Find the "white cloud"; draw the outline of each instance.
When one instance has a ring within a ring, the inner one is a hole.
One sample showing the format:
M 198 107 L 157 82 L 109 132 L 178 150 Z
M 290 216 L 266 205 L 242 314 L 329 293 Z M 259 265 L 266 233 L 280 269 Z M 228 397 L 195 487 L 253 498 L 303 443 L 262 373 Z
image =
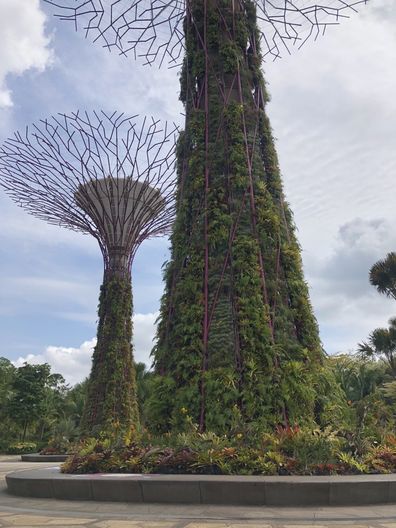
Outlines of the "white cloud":
M 269 109 L 284 178 L 286 193 L 294 211 L 302 248 L 306 277 L 311 289 L 311 296 L 325 349 L 330 353 L 352 349 L 376 327 L 386 325 L 389 317 L 395 314 L 395 303 L 381 295 L 369 284 L 368 273 L 372 264 L 396 248 L 394 226 L 396 219 L 393 201 L 396 161 L 394 146 L 396 142 L 396 71 L 392 66 L 396 61 L 396 12 L 393 0 L 375 0 L 359 7 L 359 13 L 328 31 L 326 36 L 308 44 L 298 52 L 277 62 L 266 64 L 265 70 L 272 99 Z
M 28 213 L 22 208 L 13 203 L 9 197 L 3 192 L 0 193 L 0 205 L 2 224 L 2 228 L 0 231 L 0 239 L 3 243 L 29 244 L 33 246 L 41 245 L 58 247 L 62 245 L 75 248 L 88 253 L 100 255 L 99 247 L 95 239 L 82 233 L 54 225 L 49 224 L 39 219 Z
M 89 374 L 93 349 L 96 343 L 96 337 L 90 340 L 83 342 L 78 348 L 57 346 L 48 346 L 42 354 L 29 354 L 24 357 L 20 357 L 12 363 L 18 368 L 26 362 L 30 364 L 38 364 L 47 363 L 51 365 L 52 372 L 59 373 L 63 375 L 67 383 L 73 385 L 84 380 Z
M 49 47 L 50 40 L 45 34 L 45 24 L 46 18 L 39 5 L 39 0 L 0 0 L 0 33 L 2 37 L 0 49 L 0 108 L 12 106 L 12 100 L 11 93 L 6 83 L 8 74 L 20 75 L 31 69 L 42 71 L 51 63 L 52 57 Z
M 149 366 L 151 365 L 151 360 L 149 356 L 152 348 L 153 348 L 153 340 L 155 336 L 156 328 L 155 322 L 158 316 L 158 311 L 157 313 L 135 314 L 133 319 L 134 327 L 133 332 L 134 336 L 133 340 L 134 344 L 134 356 L 136 362 L 142 362 Z
M 96 341 L 96 337 L 92 339 L 84 342 L 79 347 L 49 346 L 40 354 L 29 354 L 25 356 L 21 356 L 12 363 L 18 368 L 26 362 L 30 364 L 36 364 L 47 363 L 51 365 L 52 371 L 63 375 L 67 383 L 73 385 L 84 380 L 89 375 L 91 366 L 91 358 Z M 133 319 L 134 325 L 133 339 L 134 345 L 134 357 L 136 362 L 143 362 L 149 366 L 151 362 L 149 355 L 153 344 L 153 340 L 155 333 L 155 321 L 159 313 L 149 313 L 147 314 L 135 314 Z
M 35 313 L 41 313 L 68 319 L 92 322 L 95 317 L 94 311 L 98 296 L 98 286 L 84 276 L 76 277 L 71 280 L 41 276 L 21 276 L 10 276 L 2 275 L 0 279 L 0 315 Z
M 396 164 L 394 147 L 396 140 L 396 100 L 394 96 L 396 89 L 396 71 L 392 66 L 396 61 L 396 41 L 394 0 L 375 0 L 359 7 L 359 12 L 338 27 L 330 28 L 326 36 L 306 46 L 298 52 L 277 62 L 267 64 L 265 69 L 272 98 L 269 110 L 275 134 L 279 138 L 278 149 L 288 197 L 295 212 L 303 247 L 307 252 L 317 253 L 329 251 L 339 226 L 358 216 L 362 218 L 385 217 L 394 222 L 395 217 L 393 201 L 389 198 L 393 193 Z
M 391 223 L 383 219 L 356 219 L 340 226 L 336 243 L 330 255 L 310 256 L 307 262 L 307 276 L 311 289 L 312 299 L 319 322 L 322 336 L 326 350 L 331 353 L 355 349 L 358 342 L 366 338 L 369 332 L 380 326 L 386 326 L 388 319 L 395 314 L 396 305 L 394 300 L 387 299 L 384 295 L 380 295 L 369 282 L 369 270 L 374 263 L 396 247 L 396 234 Z

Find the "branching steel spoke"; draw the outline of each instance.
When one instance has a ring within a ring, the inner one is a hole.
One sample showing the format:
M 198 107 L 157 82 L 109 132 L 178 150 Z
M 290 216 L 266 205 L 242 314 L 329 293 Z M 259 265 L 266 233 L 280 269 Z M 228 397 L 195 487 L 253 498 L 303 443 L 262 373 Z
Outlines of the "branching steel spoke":
M 142 58 L 145 64 L 157 62 L 161 65 L 165 63 L 170 67 L 179 66 L 184 48 L 183 20 L 189 7 L 189 0 L 44 0 L 55 7 L 55 15 L 62 20 L 72 22 L 77 30 L 85 31 L 85 36 L 122 55 L 130 55 L 135 58 Z M 325 32 L 327 27 L 335 25 L 355 12 L 360 4 L 365 4 L 370 0 L 327 0 L 325 5 L 311 2 L 313 0 L 254 0 L 262 43 L 263 57 L 277 59 L 290 52 L 294 48 L 299 49 L 310 39 L 316 39 Z M 246 9 L 246 1 L 239 0 L 242 9 Z
M 175 141 L 178 130 L 176 126 L 148 118 L 130 117 L 118 113 L 108 114 L 101 112 L 92 114 L 76 112 L 70 115 L 60 114 L 41 121 L 23 134 L 17 132 L 0 147 L 0 184 L 14 201 L 35 216 L 49 223 L 90 234 L 97 239 L 108 265 L 112 248 L 123 245 L 123 251 L 128 255 L 127 264 L 128 269 L 137 248 L 144 239 L 162 234 L 169 230 L 174 219 L 176 178 L 175 171 Z M 127 203 L 131 198 L 139 206 L 131 208 Z

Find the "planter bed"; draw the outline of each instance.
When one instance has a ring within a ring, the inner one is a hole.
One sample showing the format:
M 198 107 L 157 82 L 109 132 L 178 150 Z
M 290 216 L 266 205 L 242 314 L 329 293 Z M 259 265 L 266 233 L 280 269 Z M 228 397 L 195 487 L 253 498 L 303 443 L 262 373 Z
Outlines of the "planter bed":
M 67 459 L 69 455 L 63 454 L 47 454 L 43 455 L 38 453 L 33 453 L 31 454 L 25 454 L 21 455 L 21 460 L 25 462 L 43 462 L 47 463 L 52 462 L 63 462 Z
M 283 477 L 192 475 L 116 474 L 88 474 L 80 475 L 64 474 L 57 467 L 14 472 L 5 477 L 9 493 L 20 496 L 46 498 L 144 503 L 232 504 L 239 505 L 286 506 L 339 506 L 396 503 L 396 474 L 382 475 L 336 476 L 287 476 Z

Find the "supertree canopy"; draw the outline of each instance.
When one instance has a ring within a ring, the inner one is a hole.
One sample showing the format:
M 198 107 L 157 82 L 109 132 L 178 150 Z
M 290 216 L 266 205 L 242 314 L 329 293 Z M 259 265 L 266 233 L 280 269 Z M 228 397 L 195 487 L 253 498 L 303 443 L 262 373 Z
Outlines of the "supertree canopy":
M 232 4 L 230 0 L 204 1 L 197 2 L 189 0 L 44 0 L 56 8 L 55 14 L 65 21 L 73 23 L 76 28 L 85 32 L 87 37 L 120 54 L 143 58 L 148 63 L 158 62 L 174 66 L 179 64 L 186 48 L 185 34 L 183 26 L 186 14 L 193 11 L 195 3 L 211 5 L 220 19 L 222 9 Z M 262 56 L 272 59 L 278 59 L 295 48 L 301 48 L 308 40 L 317 38 L 325 33 L 328 26 L 336 25 L 356 11 L 359 4 L 367 3 L 369 0 L 328 0 L 323 4 L 314 3 L 310 0 L 252 0 L 256 13 L 257 23 L 257 33 L 261 40 Z
M 156 377 L 155 388 L 148 404 L 150 426 L 160 431 L 184 428 L 186 412 L 201 430 L 228 431 L 232 428 L 255 424 L 264 427 L 321 419 L 324 403 L 320 396 L 319 383 L 323 352 L 303 273 L 300 253 L 291 212 L 285 200 L 272 131 L 265 109 L 268 99 L 261 67 L 265 57 L 276 58 L 324 32 L 327 27 L 350 15 L 362 1 L 328 0 L 325 5 L 303 0 L 119 0 L 46 0 L 58 7 L 56 13 L 108 48 L 143 59 L 145 63 L 159 62 L 175 66 L 182 62 L 180 98 L 185 107 L 186 121 L 177 146 L 178 186 L 175 222 L 171 238 L 171 257 L 165 269 L 165 292 L 162 300 L 154 358 Z
M 135 375 L 131 341 L 132 337 L 132 300 L 130 267 L 137 249 L 144 239 L 166 233 L 173 221 L 175 184 L 174 167 L 174 150 L 176 129 L 152 120 L 126 116 L 116 113 L 109 115 L 103 113 L 60 115 L 42 121 L 24 134 L 17 133 L 0 147 L 0 184 L 15 202 L 33 215 L 50 223 L 92 235 L 98 242 L 104 258 L 104 278 L 100 293 L 98 331 L 82 424 L 86 433 L 118 430 L 125 433 L 137 425 L 139 419 L 136 397 Z

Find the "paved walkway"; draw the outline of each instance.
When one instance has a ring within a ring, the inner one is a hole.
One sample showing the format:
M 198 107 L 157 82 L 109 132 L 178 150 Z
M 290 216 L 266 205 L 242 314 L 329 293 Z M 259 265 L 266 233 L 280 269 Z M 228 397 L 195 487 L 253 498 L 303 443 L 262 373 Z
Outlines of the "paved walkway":
M 4 477 L 8 472 L 43 466 L 43 464 L 27 463 L 19 462 L 19 457 L 9 456 L 0 456 L 0 527 L 13 527 L 26 528 L 51 527 L 134 528 L 318 528 L 336 525 L 340 528 L 396 528 L 396 505 L 350 508 L 277 508 L 206 506 L 127 504 L 121 503 L 68 501 L 20 498 L 7 495 Z

